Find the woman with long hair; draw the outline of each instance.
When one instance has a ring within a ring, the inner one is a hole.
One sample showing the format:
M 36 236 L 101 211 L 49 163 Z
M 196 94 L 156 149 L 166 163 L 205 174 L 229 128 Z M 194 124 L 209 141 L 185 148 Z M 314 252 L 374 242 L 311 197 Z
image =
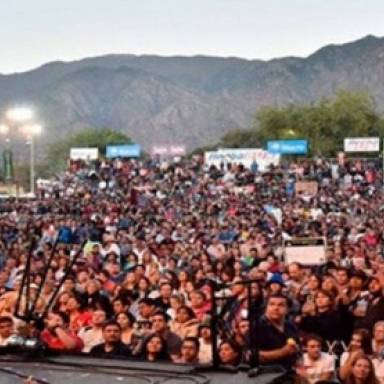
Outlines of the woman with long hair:
M 341 379 L 342 384 L 380 384 L 375 374 L 375 369 L 372 362 L 368 356 L 361 354 L 355 356 L 351 364 L 351 369 L 345 377 Z
M 298 299 L 302 304 L 309 303 L 313 303 L 315 298 L 316 293 L 317 293 L 320 288 L 321 284 L 321 280 L 320 276 L 314 273 L 313 273 L 308 276 L 308 278 L 304 284 L 303 284 L 299 290 L 298 295 Z
M 151 284 L 148 278 L 144 276 L 141 276 L 138 280 L 136 287 L 136 292 L 139 299 L 146 298 L 150 292 L 151 288 Z
M 68 314 L 70 322 L 69 325 L 71 332 L 77 333 L 82 327 L 87 326 L 91 324 L 92 316 L 90 312 L 86 310 L 84 310 L 84 306 L 80 297 L 75 295 L 71 295 L 68 299 L 66 306 L 66 313 Z
M 142 355 L 142 359 L 153 362 L 154 361 L 169 361 L 170 359 L 165 339 L 161 335 L 154 333 L 144 342 Z
M 347 367 L 348 363 L 352 361 L 356 354 L 363 354 L 368 356 L 372 356 L 372 346 L 370 334 L 368 330 L 364 329 L 357 329 L 353 331 L 350 342 L 345 352 L 343 352 L 340 358 L 340 364 L 341 370 Z
M 186 285 L 189 280 L 190 282 L 190 277 L 187 271 L 185 270 L 181 270 L 177 275 L 179 287 L 179 292 L 184 293 L 186 292 Z
M 116 319 L 117 323 L 120 325 L 121 329 L 121 340 L 124 344 L 129 345 L 133 344 L 132 343 L 132 339 L 134 331 L 134 327 L 135 319 L 133 315 L 129 312 L 121 312 L 117 314 Z

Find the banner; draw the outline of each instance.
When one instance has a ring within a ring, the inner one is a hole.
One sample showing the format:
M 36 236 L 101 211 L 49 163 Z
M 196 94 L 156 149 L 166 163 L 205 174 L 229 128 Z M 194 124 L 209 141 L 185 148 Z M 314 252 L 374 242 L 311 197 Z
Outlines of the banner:
M 183 145 L 169 145 L 171 146 L 165 145 L 154 145 L 151 150 L 151 154 L 154 156 L 170 156 L 175 157 L 179 156 L 181 157 L 186 155 L 186 147 Z
M 324 264 L 327 260 L 326 259 L 326 254 L 327 244 L 325 238 L 295 238 L 284 241 L 284 247 L 285 263 L 288 264 L 295 262 L 305 266 L 318 265 Z
M 158 155 L 159 156 L 164 156 L 168 154 L 168 148 L 165 146 L 153 146 L 151 150 L 151 154 L 154 156 Z
M 272 154 L 262 149 L 219 149 L 221 150 L 205 152 L 204 157 L 204 161 L 206 165 L 211 166 L 213 165 L 219 168 L 221 164 L 227 165 L 228 163 L 237 164 L 241 164 L 247 168 L 251 168 L 251 165 L 256 162 L 258 167 L 258 171 L 264 172 L 268 170 L 271 164 L 277 166 L 279 163 L 280 156 L 276 154 Z
M 278 154 L 303 155 L 308 153 L 308 140 L 276 140 L 272 141 L 267 141 L 267 150 L 269 153 Z
M 378 152 L 380 149 L 380 139 L 377 137 L 370 137 L 368 138 L 345 138 L 344 141 L 344 151 L 347 152 Z
M 127 144 L 125 145 L 110 145 L 106 147 L 106 157 L 109 158 L 118 158 L 116 157 L 125 158 L 136 158 L 140 157 L 141 151 L 141 146 L 137 144 Z
M 186 147 L 182 145 L 173 145 L 169 147 L 169 154 L 172 156 L 185 156 L 186 154 Z
M 99 157 L 98 148 L 87 148 L 83 147 L 85 148 L 71 148 L 70 151 L 70 159 L 75 160 L 87 160 L 87 161 L 91 160 L 95 160 Z

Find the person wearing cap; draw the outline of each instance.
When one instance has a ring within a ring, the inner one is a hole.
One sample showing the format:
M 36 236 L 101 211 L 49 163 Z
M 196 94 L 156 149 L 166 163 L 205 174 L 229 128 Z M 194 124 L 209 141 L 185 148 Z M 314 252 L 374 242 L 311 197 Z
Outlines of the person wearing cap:
M 286 287 L 286 285 L 281 274 L 280 273 L 276 273 L 272 275 L 272 277 L 267 281 L 266 286 L 266 295 L 267 297 L 271 295 L 277 294 L 281 294 Z

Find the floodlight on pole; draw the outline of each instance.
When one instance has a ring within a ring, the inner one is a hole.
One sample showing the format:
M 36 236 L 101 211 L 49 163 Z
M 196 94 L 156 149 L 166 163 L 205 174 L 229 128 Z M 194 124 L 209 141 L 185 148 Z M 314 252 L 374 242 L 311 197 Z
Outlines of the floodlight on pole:
M 6 136 L 9 132 L 9 127 L 5 124 L 0 124 L 0 133 L 1 135 L 5 135 Z
M 33 109 L 26 107 L 18 107 L 10 109 L 6 112 L 6 118 L 13 122 L 24 122 L 32 120 L 34 116 L 34 112 Z
M 21 130 L 25 133 L 28 137 L 29 138 L 33 136 L 37 136 L 41 134 L 42 132 L 42 126 L 39 124 L 35 124 L 29 124 L 22 126 Z
M 30 191 L 33 196 L 35 192 L 35 167 L 34 156 L 35 158 L 34 151 L 34 137 L 42 133 L 42 126 L 39 124 L 27 124 L 29 125 L 25 125 L 20 129 L 26 134 L 29 141 L 30 147 Z

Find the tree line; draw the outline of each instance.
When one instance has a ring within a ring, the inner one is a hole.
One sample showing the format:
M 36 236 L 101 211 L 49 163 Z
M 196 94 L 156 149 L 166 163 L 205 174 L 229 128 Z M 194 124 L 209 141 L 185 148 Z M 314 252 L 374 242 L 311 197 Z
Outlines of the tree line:
M 260 109 L 256 114 L 250 127 L 246 129 L 231 131 L 225 135 L 221 139 L 214 147 L 244 148 L 249 147 L 266 147 L 267 140 L 293 139 L 308 139 L 310 144 L 310 155 L 335 156 L 338 152 L 343 150 L 343 141 L 345 137 L 384 137 L 384 118 L 378 113 L 374 100 L 366 91 L 338 91 L 334 97 L 320 100 L 306 104 L 293 104 L 285 106 L 267 106 Z
M 343 138 L 348 137 L 384 137 L 384 117 L 377 112 L 377 107 L 372 97 L 366 91 L 349 91 L 341 90 L 336 93 L 334 97 L 322 99 L 318 101 L 304 104 L 293 104 L 282 106 L 265 106 L 258 110 L 248 128 L 231 131 L 223 136 L 218 142 L 196 149 L 192 153 L 199 153 L 221 147 L 234 148 L 248 148 L 252 147 L 265 148 L 268 140 L 295 139 L 307 139 L 310 143 L 308 156 L 335 156 L 338 152 L 343 150 Z M 45 158 L 37 164 L 37 174 L 41 177 L 50 177 L 65 169 L 71 147 L 99 147 L 100 153 L 104 154 L 107 145 L 132 143 L 131 138 L 123 133 L 110 129 L 98 129 L 88 128 L 51 144 L 48 149 Z M 28 165 L 24 163 L 18 173 L 24 173 L 27 179 Z

